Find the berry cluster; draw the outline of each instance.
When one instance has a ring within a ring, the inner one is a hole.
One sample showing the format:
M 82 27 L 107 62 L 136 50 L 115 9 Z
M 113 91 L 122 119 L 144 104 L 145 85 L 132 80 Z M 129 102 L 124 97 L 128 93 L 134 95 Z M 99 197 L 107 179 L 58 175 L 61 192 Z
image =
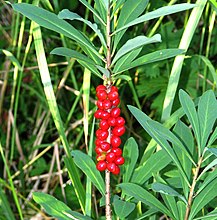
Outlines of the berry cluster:
M 121 111 L 117 106 L 119 105 L 120 101 L 117 87 L 113 86 L 109 86 L 99 85 L 96 89 L 96 95 L 98 99 L 96 104 L 98 108 L 94 115 L 96 119 L 100 119 L 99 128 L 96 132 L 96 140 L 95 142 L 96 146 L 95 150 L 97 154 L 97 163 L 96 168 L 100 171 L 108 170 L 116 175 L 119 174 L 120 170 L 119 165 L 123 165 L 125 161 L 122 155 L 122 151 L 119 147 L 121 144 L 121 140 L 120 136 L 122 136 L 125 132 L 125 122 L 124 118 L 120 116 Z

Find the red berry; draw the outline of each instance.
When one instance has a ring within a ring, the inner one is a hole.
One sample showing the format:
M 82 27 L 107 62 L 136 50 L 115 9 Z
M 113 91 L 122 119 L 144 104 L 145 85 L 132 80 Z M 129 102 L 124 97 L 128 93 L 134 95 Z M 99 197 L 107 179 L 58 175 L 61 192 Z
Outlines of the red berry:
M 113 135 L 118 136 L 122 136 L 125 132 L 125 127 L 123 126 L 119 126 L 121 127 L 114 127 L 112 131 Z
M 107 119 L 109 126 L 115 127 L 113 126 L 116 126 L 116 119 L 114 117 L 110 117 L 109 119 L 108 117 L 108 121 Z
M 96 166 L 97 170 L 102 171 L 104 171 L 107 167 L 107 163 L 104 161 L 99 161 Z
M 112 173 L 115 175 L 118 175 L 120 173 L 120 169 L 119 166 L 116 165 L 115 169 Z
M 125 121 L 123 117 L 117 117 L 116 120 L 116 125 L 119 126 L 123 126 L 125 123 Z
M 106 161 L 109 163 L 113 162 L 116 158 L 116 157 L 115 153 L 111 152 L 107 154 L 106 157 Z
M 96 104 L 99 109 L 103 109 L 104 108 L 103 105 L 103 101 L 99 100 L 96 102 Z
M 104 100 L 103 102 L 103 106 L 104 110 L 107 110 L 111 108 L 112 106 L 112 105 L 111 101 L 107 100 Z
M 111 152 L 115 153 L 116 157 L 120 157 L 122 154 L 122 150 L 119 148 L 113 148 Z
M 114 172 L 117 166 L 115 163 L 107 163 L 107 168 L 110 172 Z
M 96 132 L 96 137 L 100 140 L 105 140 L 108 136 L 108 131 L 100 129 L 99 128 Z
M 96 88 L 96 92 L 100 91 L 101 90 L 106 90 L 106 87 L 103 85 L 98 85 Z
M 114 100 L 118 99 L 119 96 L 117 91 L 112 91 L 108 93 L 108 98 L 110 101 L 114 101 Z
M 107 98 L 107 94 L 106 91 L 102 90 L 101 90 L 97 92 L 96 95 L 98 99 L 103 101 L 104 100 Z
M 109 126 L 108 122 L 106 121 L 108 120 L 101 120 L 99 124 L 99 127 L 103 130 L 108 130 Z
M 95 141 L 95 145 L 98 146 L 99 146 L 104 142 L 102 140 L 96 139 Z
M 124 164 L 125 160 L 124 158 L 120 156 L 121 157 L 117 157 L 114 161 L 116 165 L 120 165 Z M 106 159 L 107 161 L 107 157 L 106 155 Z
M 108 152 L 106 151 L 110 150 L 110 144 L 107 142 L 103 142 L 100 146 L 103 151 Z
M 103 112 L 104 111 L 100 109 L 98 110 L 94 113 L 94 117 L 97 119 L 101 119 Z
M 118 106 L 120 103 L 120 99 L 118 98 L 114 100 L 113 99 L 112 104 L 114 106 Z
M 111 138 L 111 144 L 113 148 L 117 148 L 121 145 L 121 141 L 120 137 L 116 136 L 113 135 Z
M 99 155 L 103 153 L 103 149 L 102 151 L 101 147 L 96 146 L 98 147 L 95 148 L 95 152 Z
M 101 118 L 106 120 L 110 117 L 110 113 L 106 111 L 102 111 Z
M 112 86 L 111 89 L 111 91 L 115 91 L 118 92 L 118 88 L 116 86 Z
M 111 117 L 113 117 L 117 118 L 120 114 L 121 113 L 120 108 L 116 107 L 112 109 L 110 113 Z

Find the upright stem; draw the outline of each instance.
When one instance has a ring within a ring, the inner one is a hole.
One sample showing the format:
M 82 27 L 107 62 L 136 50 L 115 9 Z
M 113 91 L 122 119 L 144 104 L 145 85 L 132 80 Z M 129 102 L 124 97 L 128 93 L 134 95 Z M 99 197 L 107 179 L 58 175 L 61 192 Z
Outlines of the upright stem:
M 109 92 L 111 84 L 111 73 L 110 69 L 111 61 L 111 34 L 110 36 L 111 29 L 110 12 L 110 4 L 108 4 L 107 20 L 106 29 L 107 47 L 106 65 L 106 69 L 108 70 L 110 74 L 108 78 L 106 80 L 108 84 L 107 87 L 107 92 Z M 106 187 L 105 191 L 106 209 L 106 220 L 110 220 L 112 219 L 111 210 L 111 204 L 110 197 L 111 199 L 110 192 L 110 171 L 106 170 L 105 173 L 105 183 Z M 111 135 L 111 129 L 109 129 L 109 134 L 107 140 L 108 143 L 110 143 Z
M 198 176 L 199 172 L 203 159 L 203 157 L 200 157 L 198 164 L 196 168 L 194 176 L 190 190 L 190 192 L 188 198 L 188 203 L 186 211 L 184 220 L 188 220 L 188 219 L 190 212 L 193 199 L 194 191 L 196 184 L 196 183 Z

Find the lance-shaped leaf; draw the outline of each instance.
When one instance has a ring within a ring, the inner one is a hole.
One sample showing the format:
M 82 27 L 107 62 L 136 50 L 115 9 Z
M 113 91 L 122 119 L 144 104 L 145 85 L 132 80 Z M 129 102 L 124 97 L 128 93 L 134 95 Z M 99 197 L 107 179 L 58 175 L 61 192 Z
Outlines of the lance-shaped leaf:
M 29 4 L 23 3 L 20 3 L 16 4 L 12 4 L 12 6 L 15 10 L 19 12 L 25 16 L 39 24 L 41 26 L 54 31 L 58 33 L 62 34 L 74 40 L 78 43 L 79 43 L 81 47 L 85 52 L 89 52 L 88 55 L 90 55 L 94 60 L 99 61 L 96 63 L 100 63 L 99 58 L 103 60 L 103 58 L 98 52 L 93 45 L 91 41 L 80 32 L 71 25 L 65 21 L 61 19 L 59 19 L 57 15 L 39 7 Z M 85 48 L 87 48 L 90 50 L 85 50 Z
M 207 146 L 208 147 L 214 143 L 214 142 L 217 138 L 217 127 L 216 127 L 210 138 L 208 143 Z
M 2 49 L 1 51 L 0 49 L 0 52 L 3 52 L 8 59 L 12 62 L 15 67 L 17 67 L 21 72 L 22 68 L 19 62 L 11 52 L 7 50 Z
M 74 150 L 73 152 L 72 150 L 72 155 L 74 159 L 75 164 L 88 176 L 95 186 L 100 192 L 103 196 L 105 193 L 105 184 L 100 173 L 96 168 L 95 164 L 89 155 L 85 154 L 82 152 L 78 150 Z
M 50 52 L 52 54 L 74 58 L 83 66 L 85 67 L 95 74 L 99 77 L 102 78 L 100 74 L 95 66 L 95 64 L 93 60 L 92 60 L 88 57 L 78 52 L 77 51 L 62 47 L 57 47 L 59 48 L 56 48 Z
M 185 92 L 182 90 L 180 90 L 179 93 L 179 99 L 183 108 L 183 109 L 189 120 L 192 126 L 195 136 L 197 140 L 197 142 L 199 146 L 199 157 L 201 153 L 201 142 L 200 129 L 198 117 L 195 107 L 194 103 L 193 102 L 186 92 Z
M 151 63 L 159 61 L 173 57 L 174 57 L 180 54 L 184 53 L 184 50 L 178 49 L 164 49 L 162 50 L 156 51 L 142 56 L 138 58 L 132 62 L 128 64 L 128 62 L 122 63 L 122 66 L 119 66 L 115 65 L 114 69 L 114 73 L 117 74 L 121 73 L 122 72 L 142 65 Z M 128 55 L 126 54 L 123 58 Z M 118 71 L 117 69 L 118 67 Z
M 201 142 L 201 152 L 205 148 L 208 138 L 212 130 L 217 117 L 217 103 L 216 98 L 212 90 L 209 90 L 204 93 L 200 99 L 198 105 L 198 114 L 200 130 Z
M 50 195 L 44 193 L 38 192 L 34 192 L 33 195 L 33 199 L 44 208 L 47 213 L 53 217 L 63 220 L 72 220 L 70 219 L 79 220 L 91 220 L 91 218 L 87 216 L 85 216 L 77 212 L 73 211 L 64 203 L 58 200 L 54 197 Z
M 173 197 L 178 197 L 187 204 L 187 201 L 184 196 L 181 195 L 175 190 L 171 187 L 167 185 L 160 183 L 156 182 L 154 183 L 153 183 L 151 187 L 153 191 L 165 194 L 166 195 L 175 196 Z
M 97 12 L 86 0 L 79 0 L 82 4 L 86 6 L 86 8 L 88 8 L 99 20 L 105 27 L 107 25 L 105 23 Z
M 89 26 L 98 36 L 100 40 L 104 47 L 106 47 L 106 44 L 105 39 L 102 34 L 100 30 L 98 28 L 97 24 L 94 23 L 94 24 L 78 15 L 77 13 L 72 12 L 67 9 L 63 9 L 60 13 L 59 11 L 58 17 L 61 19 L 77 20 L 81 21 Z
M 131 51 L 148 44 L 159 42 L 161 42 L 161 35 L 159 34 L 154 35 L 154 36 L 149 38 L 144 36 L 138 36 L 134 38 L 129 40 L 119 49 L 114 58 L 111 65 L 112 65 L 121 57 L 126 54 L 130 52 Z
M 178 4 L 170 6 L 165 6 L 141 16 L 137 18 L 123 26 L 119 28 L 114 32 L 112 33 L 114 34 L 134 25 L 148 21 L 152 19 L 158 18 L 162 16 L 164 16 L 175 13 L 190 9 L 191 9 L 196 6 L 194 5 L 196 4 L 192 4 L 185 3 L 181 4 Z
M 163 136 L 159 135 L 151 124 L 147 122 L 152 120 L 144 113 L 140 110 L 132 106 L 128 106 L 128 107 L 130 111 L 141 125 L 152 138 L 166 151 L 176 165 L 180 172 L 180 173 L 188 185 L 189 187 L 190 185 L 189 180 L 178 159 L 174 151 L 167 141 L 165 140 Z
M 156 198 L 150 193 L 146 190 L 140 186 L 136 184 L 132 183 L 123 183 L 118 185 L 128 196 L 131 196 L 145 204 L 156 209 L 161 212 L 173 218 L 174 220 L 174 217 L 170 211 Z

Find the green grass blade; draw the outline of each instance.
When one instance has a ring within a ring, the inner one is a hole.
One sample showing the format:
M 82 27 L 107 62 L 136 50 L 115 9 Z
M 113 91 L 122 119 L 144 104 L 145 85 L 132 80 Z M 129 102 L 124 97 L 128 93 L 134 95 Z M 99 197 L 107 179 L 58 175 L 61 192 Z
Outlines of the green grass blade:
M 181 72 L 183 63 L 184 62 L 185 54 L 181 55 L 179 55 L 175 58 L 171 72 L 167 88 L 166 95 L 164 100 L 163 109 L 161 120 L 166 121 L 169 117 L 171 113 L 174 100 L 178 85 Z M 196 5 L 197 5 L 192 11 L 187 24 L 181 40 L 179 46 L 180 49 L 184 49 L 186 52 L 189 47 L 190 43 L 192 39 L 203 12 L 203 10 L 206 4 L 207 0 L 197 0 Z
M 24 219 L 23 216 L 22 209 L 19 203 L 19 202 L 16 190 L 13 182 L 11 176 L 10 170 L 7 164 L 7 163 L 3 150 L 2 145 L 0 140 L 0 153 L 5 167 L 9 181 L 13 197 L 14 201 L 18 211 L 20 219 L 22 220 Z
M 34 27 L 33 34 L 36 52 L 40 73 L 41 79 L 44 89 L 45 94 L 51 114 L 52 114 L 54 122 L 58 132 L 65 151 L 67 157 L 66 160 L 68 163 L 66 164 L 69 171 L 69 174 L 77 196 L 83 212 L 84 212 L 85 208 L 85 193 L 78 174 L 78 171 L 71 157 L 69 144 L 67 140 L 65 135 L 64 128 L 60 115 L 56 100 L 52 86 L 49 72 L 47 64 L 46 59 L 45 53 L 43 45 L 41 31 L 39 25 L 35 24 L 34 22 Z

